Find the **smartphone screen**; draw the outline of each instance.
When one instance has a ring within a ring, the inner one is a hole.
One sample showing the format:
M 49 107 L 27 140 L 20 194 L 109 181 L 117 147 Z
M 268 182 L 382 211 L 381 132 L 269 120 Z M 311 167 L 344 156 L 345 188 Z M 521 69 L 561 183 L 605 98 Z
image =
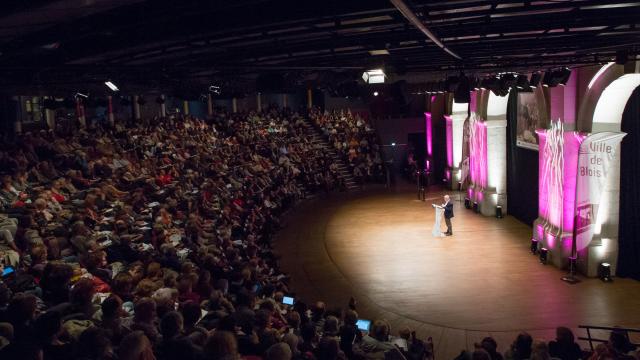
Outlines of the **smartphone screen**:
M 288 305 L 294 305 L 295 300 L 294 299 L 293 297 L 284 296 L 282 300 L 282 303 Z
M 3 272 L 2 277 L 5 277 L 9 275 L 15 271 L 13 267 L 9 266 L 5 266 Z
M 370 320 L 362 319 L 358 319 L 356 323 L 357 328 L 362 331 L 366 331 L 368 332 L 370 328 L 371 322 Z

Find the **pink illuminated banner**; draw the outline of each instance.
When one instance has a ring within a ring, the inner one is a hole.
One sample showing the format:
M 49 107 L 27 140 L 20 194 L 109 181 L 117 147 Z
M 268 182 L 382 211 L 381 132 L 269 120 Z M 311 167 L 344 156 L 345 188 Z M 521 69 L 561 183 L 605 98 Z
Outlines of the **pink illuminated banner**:
M 578 161 L 576 211 L 576 221 L 575 225 L 576 237 L 575 250 L 579 251 L 587 247 L 591 241 L 594 234 L 599 230 L 595 227 L 602 225 L 597 221 L 604 213 L 600 215 L 603 191 L 606 185 L 610 170 L 611 164 L 616 158 L 620 142 L 626 133 L 603 132 L 594 134 L 586 138 L 581 144 Z
M 446 132 L 447 160 L 447 164 L 449 168 L 453 167 L 453 150 L 454 152 L 453 145 L 453 121 L 451 117 L 451 116 L 446 115 L 444 116 L 446 123 Z
M 474 185 L 476 189 L 485 189 L 487 185 L 487 129 L 484 123 L 472 113 L 469 124 L 469 141 L 470 155 L 469 168 L 471 181 Z

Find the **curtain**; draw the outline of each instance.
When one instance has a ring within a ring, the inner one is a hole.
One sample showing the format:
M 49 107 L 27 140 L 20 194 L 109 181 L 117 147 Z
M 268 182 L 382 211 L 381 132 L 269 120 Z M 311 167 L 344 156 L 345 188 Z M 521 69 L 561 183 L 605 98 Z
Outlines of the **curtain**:
M 640 86 L 632 94 L 628 101 L 622 117 L 621 130 L 627 134 L 622 142 L 621 149 L 620 197 L 619 246 L 617 276 L 624 277 L 630 277 L 640 281 L 640 213 L 637 208 L 640 203 L 640 187 L 636 184 L 640 178 Z
M 509 95 L 507 110 L 507 201 L 508 213 L 517 219 L 531 226 L 538 215 L 538 151 L 521 148 L 516 145 L 517 126 L 518 91 L 514 87 Z

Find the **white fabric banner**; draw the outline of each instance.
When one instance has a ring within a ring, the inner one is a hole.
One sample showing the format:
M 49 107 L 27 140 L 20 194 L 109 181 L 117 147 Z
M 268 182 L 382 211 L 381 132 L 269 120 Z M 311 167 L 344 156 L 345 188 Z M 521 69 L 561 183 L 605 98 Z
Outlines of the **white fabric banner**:
M 598 217 L 598 211 L 602 198 L 602 194 L 607 182 L 611 164 L 616 158 L 620 142 L 626 133 L 604 132 L 591 135 L 581 142 L 579 153 L 578 164 L 575 226 L 576 230 L 576 251 L 586 248 L 591 242 Z

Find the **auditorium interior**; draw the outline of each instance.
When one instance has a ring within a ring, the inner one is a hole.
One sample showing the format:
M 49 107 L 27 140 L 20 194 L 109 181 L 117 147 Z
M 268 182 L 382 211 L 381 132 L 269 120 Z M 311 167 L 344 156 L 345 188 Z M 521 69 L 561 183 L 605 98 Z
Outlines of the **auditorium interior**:
M 277 0 L 3 0 L 0 10 L 0 359 L 171 360 L 640 360 L 640 185 L 640 76 L 640 2 L 617 0 Z

